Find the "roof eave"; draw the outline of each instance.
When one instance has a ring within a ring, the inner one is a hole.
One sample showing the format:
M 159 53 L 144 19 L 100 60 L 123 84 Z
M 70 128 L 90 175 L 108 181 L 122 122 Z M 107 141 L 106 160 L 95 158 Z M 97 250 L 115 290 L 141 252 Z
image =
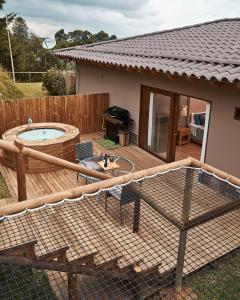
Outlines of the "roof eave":
M 177 77 L 180 77 L 185 78 L 189 80 L 205 80 L 217 85 L 217 83 L 220 84 L 240 84 L 240 79 L 236 78 L 231 81 L 229 80 L 225 77 L 221 78 L 221 80 L 213 76 L 211 78 L 207 78 L 203 76 L 198 77 L 193 74 L 185 74 L 187 73 L 179 74 L 179 73 L 175 71 L 176 72 L 165 71 L 161 69 L 158 70 L 154 68 L 144 67 L 130 66 L 122 65 L 122 64 L 102 62 L 85 58 L 81 58 L 70 55 L 65 55 L 62 53 L 54 53 L 58 58 L 63 59 L 69 59 L 71 60 L 94 64 L 109 67 L 120 68 L 124 70 L 131 71 L 144 72 L 142 71 L 149 72 L 156 74 L 164 74 L 169 77 L 173 79 Z

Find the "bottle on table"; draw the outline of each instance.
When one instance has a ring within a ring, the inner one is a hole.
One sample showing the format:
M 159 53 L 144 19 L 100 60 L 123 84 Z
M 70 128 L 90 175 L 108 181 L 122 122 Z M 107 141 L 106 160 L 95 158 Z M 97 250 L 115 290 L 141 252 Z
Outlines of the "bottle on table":
M 105 153 L 104 158 L 104 167 L 107 167 L 108 165 L 108 157 Z

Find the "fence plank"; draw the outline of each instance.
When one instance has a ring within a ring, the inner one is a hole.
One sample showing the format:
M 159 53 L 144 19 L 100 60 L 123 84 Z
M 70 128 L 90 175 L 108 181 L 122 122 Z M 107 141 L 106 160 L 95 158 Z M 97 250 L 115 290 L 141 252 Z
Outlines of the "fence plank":
M 56 122 L 69 124 L 79 128 L 81 134 L 95 132 L 101 130 L 102 126 L 102 115 L 109 106 L 109 93 L 102 93 L 100 94 L 81 95 L 63 96 L 50 96 L 39 98 L 18 99 L 14 100 L 0 101 L 0 135 L 11 128 L 25 124 L 27 117 L 31 117 L 34 123 L 41 122 Z

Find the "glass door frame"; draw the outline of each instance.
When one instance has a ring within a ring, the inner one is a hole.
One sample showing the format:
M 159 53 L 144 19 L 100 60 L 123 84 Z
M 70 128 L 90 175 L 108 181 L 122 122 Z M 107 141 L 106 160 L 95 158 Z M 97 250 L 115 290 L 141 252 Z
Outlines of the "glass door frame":
M 174 93 L 163 90 L 156 88 L 142 85 L 141 88 L 140 106 L 139 121 L 138 144 L 141 148 L 155 156 L 166 162 L 170 162 L 175 161 L 176 140 L 177 136 L 177 130 L 179 107 L 179 95 Z M 150 93 L 156 93 L 171 97 L 170 98 L 170 107 L 169 122 L 168 131 L 167 152 L 166 159 L 162 158 L 156 153 L 147 148 L 148 130 L 149 102 L 150 104 Z

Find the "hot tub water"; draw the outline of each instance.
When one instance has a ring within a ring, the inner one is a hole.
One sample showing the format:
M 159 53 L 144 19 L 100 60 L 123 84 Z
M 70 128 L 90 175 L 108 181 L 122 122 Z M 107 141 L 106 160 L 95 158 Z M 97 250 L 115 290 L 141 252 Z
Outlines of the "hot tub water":
M 27 130 L 18 134 L 18 138 L 29 141 L 41 141 L 55 139 L 60 137 L 64 135 L 65 132 L 63 130 L 50 128 L 37 128 L 35 129 Z

